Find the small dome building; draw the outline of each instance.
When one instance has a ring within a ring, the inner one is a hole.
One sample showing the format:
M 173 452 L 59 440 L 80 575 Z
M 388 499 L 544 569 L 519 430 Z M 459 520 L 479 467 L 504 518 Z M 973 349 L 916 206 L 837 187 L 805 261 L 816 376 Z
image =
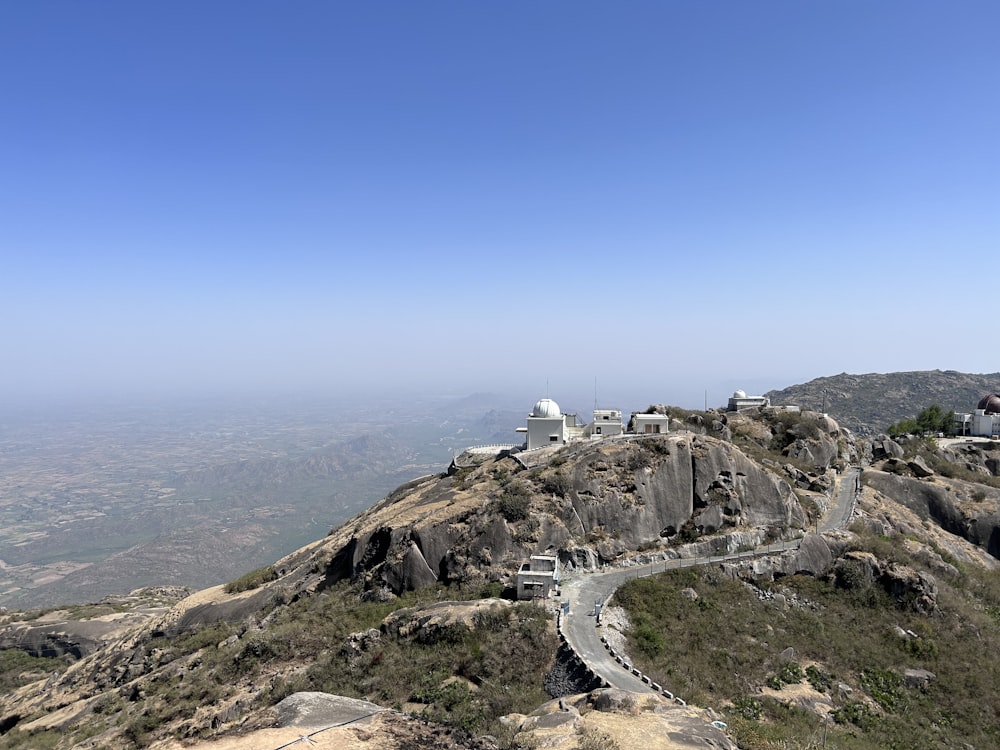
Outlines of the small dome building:
M 571 415 L 563 415 L 558 404 L 554 400 L 547 398 L 541 398 L 534 406 L 528 416 L 526 430 L 527 435 L 526 446 L 527 450 L 553 445 L 561 445 L 567 443 L 567 422 L 571 421 L 575 426 L 575 422 Z
M 538 418 L 561 418 L 562 414 L 557 402 L 548 398 L 541 398 L 534 406 L 530 414 L 531 417 Z
M 771 406 L 769 397 L 763 396 L 748 396 L 744 390 L 741 389 L 734 392 L 728 403 L 727 411 L 732 412 L 737 412 L 749 409 L 767 407 Z

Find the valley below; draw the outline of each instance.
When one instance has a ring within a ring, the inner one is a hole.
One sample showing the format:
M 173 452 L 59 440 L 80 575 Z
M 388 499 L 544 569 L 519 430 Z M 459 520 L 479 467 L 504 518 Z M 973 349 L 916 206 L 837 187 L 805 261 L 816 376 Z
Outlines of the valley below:
M 295 402 L 172 404 L 5 413 L 0 416 L 0 607 L 40 607 L 93 601 L 144 586 L 178 585 L 196 589 L 226 581 L 302 546 L 384 496 L 403 481 L 445 469 L 455 452 L 493 435 L 498 426 L 484 419 L 485 410 L 453 409 L 448 398 L 420 402 Z

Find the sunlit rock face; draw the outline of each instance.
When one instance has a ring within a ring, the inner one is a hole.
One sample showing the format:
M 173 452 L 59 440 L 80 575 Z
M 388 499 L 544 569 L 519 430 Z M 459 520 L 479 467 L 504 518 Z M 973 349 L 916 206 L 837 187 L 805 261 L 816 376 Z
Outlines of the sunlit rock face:
M 326 543 L 334 552 L 325 572 L 329 581 L 360 578 L 373 588 L 386 587 L 396 594 L 440 581 L 450 584 L 508 578 L 531 554 L 557 554 L 569 563 L 582 558 L 606 562 L 645 545 L 667 543 L 682 531 L 697 536 L 743 527 L 803 528 L 807 519 L 789 483 L 780 475 L 764 469 L 731 444 L 711 437 L 683 433 L 628 440 L 603 440 L 568 446 L 527 467 L 516 457 L 490 460 L 454 476 L 432 478 L 406 487 L 335 532 Z

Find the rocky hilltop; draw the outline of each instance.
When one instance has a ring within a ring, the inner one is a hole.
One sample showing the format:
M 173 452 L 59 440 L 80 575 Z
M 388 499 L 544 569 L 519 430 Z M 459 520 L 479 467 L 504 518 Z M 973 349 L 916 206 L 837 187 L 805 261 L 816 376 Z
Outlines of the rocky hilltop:
M 872 436 L 885 431 L 891 424 L 914 417 L 923 409 L 936 403 L 948 411 L 971 412 L 984 395 L 1000 391 L 1000 373 L 984 374 L 970 374 L 953 371 L 932 370 L 905 372 L 856 374 L 845 373 L 816 379 L 766 394 L 775 405 L 795 405 L 818 411 L 826 410 L 845 427 L 862 436 Z
M 533 553 L 556 556 L 569 576 L 621 565 L 737 552 L 806 535 L 800 548 L 721 566 L 726 576 L 755 586 L 800 574 L 833 581 L 865 580 L 927 615 L 939 612 L 937 576 L 957 575 L 961 564 L 991 570 L 1000 548 L 1000 452 L 994 444 L 903 445 L 887 438 L 861 439 L 820 413 L 773 408 L 745 414 L 689 413 L 658 407 L 672 416 L 670 434 L 589 441 L 519 453 L 460 457 L 447 473 L 415 479 L 313 544 L 225 586 L 197 592 L 179 601 L 109 603 L 98 626 L 82 612 L 0 615 L 0 653 L 25 655 L 7 663 L 0 707 L 0 745 L 12 748 L 277 747 L 305 736 L 318 747 L 396 748 L 432 746 L 462 748 L 575 747 L 735 747 L 718 713 L 639 696 L 602 692 L 559 643 L 550 609 L 510 600 L 517 569 Z M 864 466 L 864 488 L 853 532 L 814 533 L 837 488 L 838 473 L 848 466 Z M 924 569 L 860 548 L 852 539 L 868 533 L 915 540 Z
M 332 534 L 322 545 L 334 553 L 324 571 L 325 580 L 363 579 L 367 588 L 385 588 L 395 594 L 435 583 L 460 584 L 505 580 L 532 554 L 557 554 L 565 565 L 591 567 L 612 562 L 628 551 L 676 540 L 683 534 L 700 535 L 732 528 L 798 530 L 808 522 L 788 480 L 757 465 L 732 444 L 712 437 L 684 433 L 670 436 L 602 441 L 500 458 L 441 477 L 430 477 L 410 483 Z M 295 556 L 282 564 L 297 565 Z

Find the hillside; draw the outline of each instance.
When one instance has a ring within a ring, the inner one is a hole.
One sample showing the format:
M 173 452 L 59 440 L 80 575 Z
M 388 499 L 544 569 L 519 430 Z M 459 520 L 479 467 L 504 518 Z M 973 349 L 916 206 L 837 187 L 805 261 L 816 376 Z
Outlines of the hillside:
M 226 587 L 206 589 L 176 602 L 176 592 L 138 593 L 131 601 L 108 601 L 101 609 L 1 615 L 0 745 L 6 748 L 275 747 L 307 734 L 320 747 L 392 748 L 435 746 L 462 748 L 575 747 L 736 747 L 711 721 L 722 721 L 746 749 L 763 715 L 773 725 L 782 714 L 770 707 L 756 718 L 739 708 L 762 698 L 767 676 L 748 669 L 734 694 L 668 672 L 658 677 L 692 699 L 689 707 L 601 690 L 558 643 L 550 608 L 509 601 L 516 571 L 529 554 L 555 554 L 569 576 L 599 575 L 602 568 L 741 551 L 807 535 L 801 550 L 764 554 L 751 562 L 683 573 L 676 585 L 691 588 L 716 612 L 731 598 L 724 582 L 741 580 L 767 596 L 819 600 L 816 588 L 860 577 L 875 603 L 916 632 L 930 616 L 943 649 L 952 622 L 970 621 L 968 607 L 1000 611 L 1000 586 L 993 586 L 1000 535 L 1000 452 L 990 444 L 961 444 L 948 448 L 857 439 L 820 414 L 773 409 L 751 414 L 693 416 L 666 435 L 598 441 L 461 462 L 449 473 L 411 481 L 328 535 Z M 854 530 L 812 534 L 836 487 L 838 467 L 865 465 L 863 497 Z M 829 661 L 844 689 L 830 697 L 832 711 L 846 711 L 873 690 L 853 665 Z M 673 619 L 641 620 L 625 633 L 637 656 L 674 636 L 654 634 Z M 843 747 L 879 747 L 870 731 L 843 715 L 827 729 Z M 976 616 L 982 648 L 1000 647 L 1000 622 Z M 739 659 L 741 641 L 700 637 L 702 653 L 714 642 Z M 889 654 L 871 666 L 894 674 L 910 667 Z M 940 703 L 949 701 L 947 672 L 937 664 L 942 689 L 930 688 Z M 781 628 L 774 612 L 761 614 L 754 628 Z M 796 594 L 789 584 L 803 577 L 814 582 L 812 593 Z M 849 624 L 839 616 L 821 625 L 838 633 Z M 767 642 L 783 649 L 785 636 Z
M 795 405 L 818 411 L 824 409 L 844 426 L 860 435 L 871 435 L 885 432 L 888 426 L 901 420 L 914 417 L 927 406 L 938 404 L 948 411 L 971 412 L 982 397 L 989 393 L 1000 391 L 1000 373 L 984 374 L 969 374 L 952 371 L 924 371 L 838 375 L 818 378 L 805 383 L 766 393 L 774 405 Z

